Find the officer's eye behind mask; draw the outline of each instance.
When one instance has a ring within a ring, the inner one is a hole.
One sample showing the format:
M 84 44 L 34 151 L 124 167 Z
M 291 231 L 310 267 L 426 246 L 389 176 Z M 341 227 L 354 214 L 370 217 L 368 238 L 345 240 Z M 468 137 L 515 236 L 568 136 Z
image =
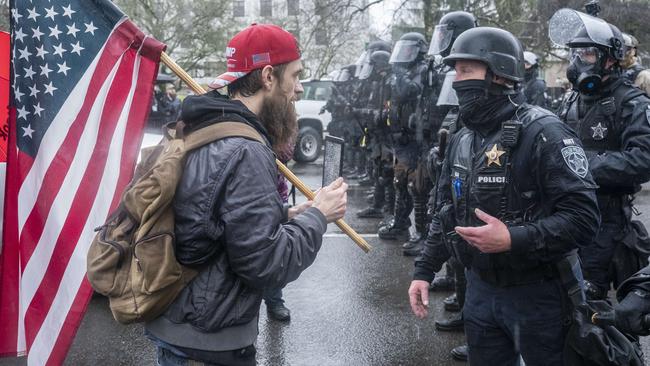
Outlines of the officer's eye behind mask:
M 567 79 L 573 84 L 574 88 L 582 93 L 589 94 L 597 92 L 600 88 L 602 84 L 602 78 L 604 75 L 604 71 L 601 66 L 601 61 L 605 55 L 601 50 L 596 47 L 577 47 L 570 49 L 570 64 L 567 70 Z

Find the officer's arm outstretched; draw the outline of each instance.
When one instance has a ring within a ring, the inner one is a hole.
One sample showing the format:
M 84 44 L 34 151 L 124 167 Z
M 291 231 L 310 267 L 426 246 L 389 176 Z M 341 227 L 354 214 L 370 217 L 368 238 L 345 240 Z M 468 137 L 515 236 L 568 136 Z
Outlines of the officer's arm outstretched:
M 413 280 L 408 291 L 412 310 L 417 317 L 424 318 L 427 314 L 429 285 L 434 278 L 436 272 L 440 271 L 443 264 L 450 258 L 450 254 L 444 240 L 445 231 L 444 228 L 449 225 L 449 221 L 453 221 L 453 210 L 451 210 L 452 200 L 450 192 L 451 187 L 450 178 L 450 169 L 448 160 L 444 160 L 443 164 L 436 188 L 437 192 L 433 218 L 430 224 L 426 242 L 420 256 L 415 259 L 415 270 Z

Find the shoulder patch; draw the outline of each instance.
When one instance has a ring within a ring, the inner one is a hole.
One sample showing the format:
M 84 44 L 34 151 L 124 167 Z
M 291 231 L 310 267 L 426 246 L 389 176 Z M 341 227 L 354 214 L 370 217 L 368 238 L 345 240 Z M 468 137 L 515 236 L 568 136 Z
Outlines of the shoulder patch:
M 650 124 L 650 105 L 648 105 L 646 109 L 646 119 L 649 124 Z
M 567 165 L 575 174 L 581 178 L 585 178 L 588 173 L 588 161 L 583 149 L 579 146 L 568 146 L 561 149 L 564 160 Z
M 562 140 L 565 146 L 569 146 L 576 145 L 576 144 L 573 138 L 567 138 Z

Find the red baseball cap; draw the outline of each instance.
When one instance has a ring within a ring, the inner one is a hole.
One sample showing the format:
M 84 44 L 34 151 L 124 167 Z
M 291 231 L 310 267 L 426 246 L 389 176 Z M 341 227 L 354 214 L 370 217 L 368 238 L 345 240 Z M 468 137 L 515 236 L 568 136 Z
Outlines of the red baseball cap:
M 219 89 L 231 83 L 252 71 L 270 65 L 277 65 L 287 63 L 301 58 L 297 40 L 292 34 L 278 26 L 270 24 L 259 24 L 253 23 L 233 37 L 229 42 L 226 49 L 227 67 L 227 72 L 220 75 L 208 85 L 214 89 Z

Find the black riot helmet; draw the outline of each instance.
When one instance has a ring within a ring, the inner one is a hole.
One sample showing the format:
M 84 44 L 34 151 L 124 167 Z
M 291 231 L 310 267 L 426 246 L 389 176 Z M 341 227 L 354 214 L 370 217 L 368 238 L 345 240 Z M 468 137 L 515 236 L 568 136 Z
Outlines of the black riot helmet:
M 356 67 L 356 65 L 352 64 L 351 65 L 347 65 L 342 67 L 339 71 L 337 75 L 335 76 L 334 81 L 337 82 L 341 83 L 350 81 L 354 78 L 353 77 Z
M 600 90 L 603 77 L 609 75 L 614 77 L 621 72 L 619 62 L 625 58 L 625 46 L 623 36 L 619 29 L 599 18 L 571 9 L 560 9 L 553 16 L 549 22 L 549 37 L 557 45 L 570 47 L 570 64 L 567 70 L 567 77 L 575 89 L 585 94 L 594 94 Z M 617 61 L 612 68 L 606 68 L 606 63 L 609 58 Z
M 391 44 L 385 41 L 374 41 L 368 44 L 366 51 L 363 55 L 364 59 L 360 60 L 361 66 L 357 68 L 356 76 L 360 79 L 366 79 L 372 74 L 372 70 L 371 57 L 374 52 L 379 51 L 387 52 L 390 56 Z
M 428 46 L 424 36 L 420 33 L 414 32 L 410 32 L 401 36 L 399 41 L 395 44 L 389 62 L 392 64 L 409 64 L 424 56 L 428 50 Z
M 489 27 L 478 27 L 467 30 L 459 35 L 451 47 L 450 54 L 442 60 L 452 68 L 457 60 L 472 60 L 484 62 L 493 74 L 518 83 L 524 80 L 524 66 L 523 49 L 521 44 L 517 38 L 509 32 L 501 29 Z
M 370 51 L 370 56 L 375 51 L 382 50 L 380 51 L 385 51 L 390 53 L 391 50 L 391 46 L 389 42 L 378 40 L 380 41 L 374 41 L 369 43 L 366 50 Z
M 368 78 L 372 75 L 373 71 L 376 73 L 380 73 L 385 71 L 390 70 L 391 66 L 389 63 L 390 53 L 386 51 L 382 50 L 377 50 L 371 54 L 368 68 L 364 68 L 361 73 L 359 77 L 362 81 Z
M 429 56 L 441 55 L 441 56 L 445 57 L 449 54 L 450 48 L 453 43 L 460 34 L 469 29 L 477 27 L 478 25 L 476 18 L 470 13 L 463 11 L 454 11 L 443 16 L 435 27 L 428 52 Z

